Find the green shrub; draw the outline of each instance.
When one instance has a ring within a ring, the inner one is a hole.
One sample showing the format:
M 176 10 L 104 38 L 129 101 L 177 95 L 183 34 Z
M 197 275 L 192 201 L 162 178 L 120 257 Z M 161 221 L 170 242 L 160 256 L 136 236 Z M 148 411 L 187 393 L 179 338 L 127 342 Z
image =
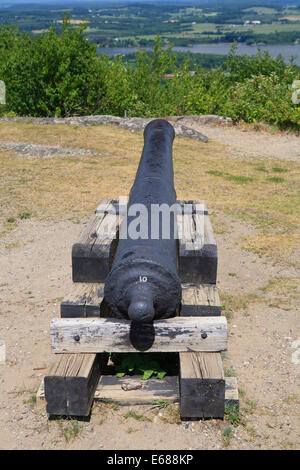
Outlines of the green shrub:
M 245 79 L 244 82 L 235 84 L 231 90 L 230 96 L 225 106 L 226 113 L 234 119 L 238 121 L 243 120 L 247 122 L 253 122 L 264 121 L 269 123 L 287 126 L 300 126 L 300 107 L 292 104 L 291 95 L 292 94 L 291 83 L 288 83 L 273 72 L 268 77 L 261 74 Z

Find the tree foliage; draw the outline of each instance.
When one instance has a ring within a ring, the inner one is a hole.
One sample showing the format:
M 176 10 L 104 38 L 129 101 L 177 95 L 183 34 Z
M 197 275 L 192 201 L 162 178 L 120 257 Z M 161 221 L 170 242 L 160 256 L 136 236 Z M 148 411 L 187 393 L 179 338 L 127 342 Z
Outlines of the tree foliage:
M 23 116 L 63 116 L 97 114 L 127 115 L 144 117 L 191 114 L 220 114 L 248 122 L 264 121 L 287 127 L 300 127 L 300 114 L 299 105 L 292 104 L 292 82 L 300 77 L 298 68 L 291 62 L 288 66 L 281 57 L 273 58 L 266 52 L 259 51 L 255 56 L 237 56 L 235 46 L 228 55 L 224 65 L 213 70 L 207 70 L 195 64 L 194 71 L 190 72 L 189 59 L 177 62 L 171 47 L 166 49 L 162 48 L 161 39 L 157 37 L 153 52 L 138 51 L 135 63 L 126 63 L 122 57 L 115 57 L 111 59 L 106 55 L 97 56 L 97 46 L 88 42 L 85 33 L 86 26 L 75 27 L 71 25 L 68 16 L 65 15 L 61 32 L 57 32 L 53 26 L 45 33 L 37 37 L 33 37 L 9 26 L 0 27 L 0 79 L 6 83 L 7 104 L 0 108 L 2 114 L 10 112 Z

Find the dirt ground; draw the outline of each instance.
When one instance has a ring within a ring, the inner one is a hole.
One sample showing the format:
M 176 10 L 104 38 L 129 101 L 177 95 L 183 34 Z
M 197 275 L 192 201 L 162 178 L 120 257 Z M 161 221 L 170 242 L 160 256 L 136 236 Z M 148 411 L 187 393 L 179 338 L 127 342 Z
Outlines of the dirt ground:
M 229 325 L 228 351 L 224 356 L 225 374 L 237 376 L 241 404 L 238 422 L 228 415 L 227 420 L 180 422 L 177 405 L 170 405 L 162 411 L 150 406 L 124 407 L 106 403 L 94 404 L 90 422 L 63 419 L 49 420 L 44 409 L 36 408 L 35 395 L 47 368 L 54 361 L 50 349 L 49 326 L 51 318 L 59 315 L 59 304 L 71 288 L 71 247 L 92 211 L 71 221 L 59 216 L 50 220 L 40 217 L 21 217 L 9 232 L 3 231 L 0 241 L 0 339 L 6 343 L 6 363 L 0 366 L 0 449 L 172 449 L 176 450 L 209 449 L 300 449 L 299 430 L 300 403 L 299 390 L 300 339 L 299 322 L 299 251 L 293 250 L 293 256 L 277 258 L 253 250 L 245 249 L 243 240 L 256 236 L 259 229 L 253 225 L 253 221 L 227 214 L 217 203 L 211 203 L 210 210 L 219 252 L 218 285 Z M 280 164 L 283 157 L 286 163 L 296 162 L 300 152 L 299 137 L 285 134 L 272 135 L 265 132 L 248 132 L 243 129 L 201 126 L 201 132 L 225 146 L 227 160 L 241 158 L 241 163 L 254 157 Z M 6 208 L 11 204 L 8 193 Z

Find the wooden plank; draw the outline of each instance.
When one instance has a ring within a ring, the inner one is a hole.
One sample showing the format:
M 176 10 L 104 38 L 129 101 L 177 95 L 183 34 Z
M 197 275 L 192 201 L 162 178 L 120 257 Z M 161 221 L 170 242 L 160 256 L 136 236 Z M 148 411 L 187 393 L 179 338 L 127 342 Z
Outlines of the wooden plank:
M 217 316 L 221 315 L 221 307 L 220 300 L 217 287 L 211 284 L 200 284 L 182 283 L 182 303 L 180 313 L 181 316 Z
M 116 242 L 118 229 L 121 216 L 105 211 L 106 207 L 108 211 L 111 206 L 111 200 L 105 200 L 102 205 L 103 211 L 92 216 L 88 224 L 82 231 L 77 241 L 72 248 L 72 274 L 74 282 L 104 282 L 109 272 L 112 260 L 113 254 L 116 248 Z
M 95 390 L 99 381 L 101 370 L 107 357 L 103 354 L 67 354 L 59 356 L 51 368 L 48 375 L 44 378 L 45 396 L 47 404 L 46 410 L 49 415 L 63 415 L 88 416 L 90 412 Z
M 180 408 L 181 418 L 224 418 L 225 396 L 225 381 L 222 362 L 220 354 L 208 353 L 179 353 L 180 365 Z
M 210 351 L 214 352 L 226 350 L 227 344 L 227 323 L 225 317 L 177 317 L 168 319 L 156 321 L 152 324 L 134 324 L 130 321 L 104 318 L 71 318 L 53 319 L 51 323 L 51 342 L 52 350 L 56 353 L 124 352 L 148 351 L 155 352 L 175 352 L 194 351 L 203 352 Z
M 226 377 L 225 380 L 225 410 L 226 408 L 235 407 L 238 411 L 239 407 L 239 398 L 238 389 L 237 378 L 235 377 Z
M 179 402 L 178 385 L 178 376 L 169 376 L 162 379 L 157 379 L 141 380 L 141 376 L 135 376 L 119 378 L 115 376 L 106 376 L 102 375 L 100 379 L 95 395 L 95 399 L 100 400 L 109 399 L 120 404 L 129 406 L 134 405 L 151 404 L 156 400 L 166 400 L 170 402 Z M 136 387 L 133 389 L 126 390 L 127 388 L 131 388 Z
M 179 384 L 177 376 L 167 376 L 160 380 L 156 379 L 150 379 L 146 381 L 141 380 L 140 376 L 134 376 L 119 378 L 115 376 L 105 375 L 101 375 L 94 396 L 94 402 L 98 402 L 102 400 L 110 400 L 124 406 L 145 405 L 150 405 L 156 400 L 165 400 L 171 403 L 179 402 L 180 397 L 179 392 Z M 239 407 L 239 402 L 236 377 L 225 377 L 225 408 L 232 406 Z M 40 409 L 45 406 L 45 402 L 44 379 L 42 381 L 36 395 L 36 406 Z M 139 384 L 142 383 L 142 388 L 126 391 L 121 386 L 126 385 Z
M 201 200 L 177 200 L 177 203 L 180 208 L 180 209 L 178 213 L 184 214 L 183 213 L 187 214 L 191 213 L 192 214 L 200 214 L 204 213 L 204 215 L 207 215 L 207 209 L 205 203 L 205 201 Z
M 119 199 L 106 199 L 102 200 L 95 210 L 95 214 L 108 213 L 120 215 L 118 214 L 123 214 L 127 211 L 128 198 L 124 197 L 122 197 L 119 202 Z
M 105 198 L 104 200 L 103 198 L 95 210 L 95 214 L 115 213 L 116 213 L 116 207 L 118 203 L 118 200 L 113 199 L 109 198 Z
M 192 282 L 200 284 L 216 284 L 218 255 L 217 254 L 217 248 L 206 206 L 202 201 L 194 201 L 193 206 L 192 214 L 177 214 L 177 224 L 180 236 L 179 239 L 179 276 L 183 282 Z
M 102 283 L 97 284 L 85 283 L 74 283 L 72 287 L 72 291 L 68 294 L 68 299 L 63 301 L 60 306 L 60 312 L 62 318 L 79 317 L 100 317 L 100 306 L 104 296 L 104 284 Z
M 181 418 L 223 418 L 225 405 L 225 392 L 224 375 L 222 361 L 220 353 L 202 353 L 180 353 L 180 386 Z M 221 307 L 218 292 L 216 285 L 182 284 L 182 304 L 180 314 L 200 315 L 204 313 L 212 315 L 221 315 Z

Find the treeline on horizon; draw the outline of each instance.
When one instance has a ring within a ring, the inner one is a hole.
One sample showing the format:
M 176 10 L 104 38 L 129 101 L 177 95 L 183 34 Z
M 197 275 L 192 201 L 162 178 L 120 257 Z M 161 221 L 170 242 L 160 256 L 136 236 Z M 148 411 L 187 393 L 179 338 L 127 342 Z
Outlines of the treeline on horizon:
M 171 47 L 164 49 L 158 36 L 152 53 L 137 51 L 135 64 L 129 63 L 118 55 L 112 59 L 107 55 L 97 55 L 97 46 L 86 40 L 85 26 L 74 28 L 65 16 L 62 31 L 58 33 L 53 26 L 47 32 L 37 37 L 33 37 L 10 26 L 1 26 L 0 31 L 0 79 L 6 83 L 6 105 L 0 105 L 0 115 L 5 116 L 53 116 L 62 117 L 76 115 L 105 114 L 123 116 L 126 110 L 127 116 L 158 117 L 177 115 L 216 114 L 229 116 L 237 121 L 271 123 L 283 128 L 300 128 L 300 107 L 292 102 L 292 82 L 300 78 L 299 69 L 292 63 L 287 65 L 282 57 L 271 58 L 268 52 L 259 52 L 254 56 L 236 56 L 234 46 L 222 66 L 210 70 L 193 63 L 193 74 L 190 70 L 189 59 L 178 61 Z

